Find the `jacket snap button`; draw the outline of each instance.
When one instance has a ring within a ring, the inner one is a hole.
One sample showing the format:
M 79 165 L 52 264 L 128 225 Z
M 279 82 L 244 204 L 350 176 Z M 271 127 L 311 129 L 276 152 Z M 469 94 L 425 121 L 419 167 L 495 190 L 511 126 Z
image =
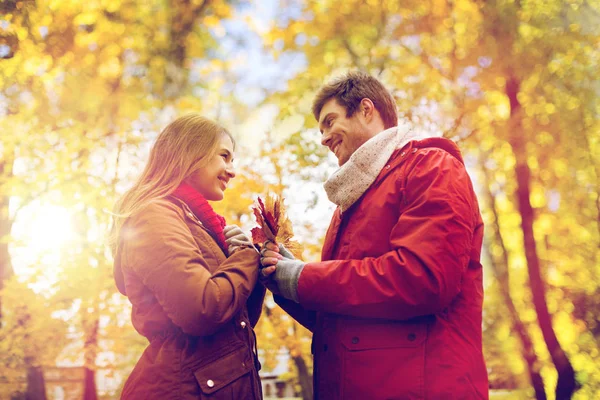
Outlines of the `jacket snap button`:
M 357 344 L 359 342 L 359 338 L 357 337 L 353 337 L 351 340 L 352 344 Z
M 412 151 L 412 153 L 416 153 L 417 151 L 417 150 L 415 147 Z
M 416 334 L 412 333 L 410 333 L 407 338 L 409 341 L 413 341 L 416 340 Z
M 214 387 L 215 383 L 214 385 L 214 381 L 209 379 L 207 382 L 207 386 L 210 388 Z
M 386 169 L 390 169 L 390 165 L 386 165 L 385 169 L 386 167 Z
M 240 325 L 241 325 L 242 328 L 245 328 L 246 326 L 246 322 L 244 321 L 242 321 Z
M 402 152 L 401 155 L 401 157 L 404 157 L 406 153 L 404 152 Z

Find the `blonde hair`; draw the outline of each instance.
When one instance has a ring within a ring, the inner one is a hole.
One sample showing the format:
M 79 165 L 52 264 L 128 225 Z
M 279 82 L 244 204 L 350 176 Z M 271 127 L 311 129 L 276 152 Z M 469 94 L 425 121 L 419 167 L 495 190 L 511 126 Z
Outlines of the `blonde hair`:
M 158 136 L 150 152 L 148 161 L 141 175 L 130 189 L 115 204 L 113 216 L 113 222 L 109 238 L 109 243 L 114 254 L 116 250 L 121 230 L 126 219 L 152 202 L 167 197 L 192 173 L 205 165 L 216 153 L 223 134 L 229 136 L 235 148 L 235 142 L 232 136 L 226 129 L 214 122 L 195 113 L 182 116 L 170 123 Z

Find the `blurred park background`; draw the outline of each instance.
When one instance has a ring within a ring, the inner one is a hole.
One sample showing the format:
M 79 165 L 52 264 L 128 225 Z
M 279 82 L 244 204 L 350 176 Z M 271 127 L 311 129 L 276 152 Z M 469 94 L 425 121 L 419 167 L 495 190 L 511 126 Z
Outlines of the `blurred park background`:
M 320 84 L 352 68 L 375 74 L 394 92 L 400 115 L 426 131 L 455 140 L 462 150 L 478 194 L 486 226 L 483 263 L 485 270 L 484 347 L 493 398 L 530 399 L 598 399 L 600 393 L 600 0 L 321 0 L 0 0 L 0 399 L 114 399 L 147 342 L 131 328 L 129 301 L 117 292 L 112 279 L 112 259 L 105 240 L 113 203 L 140 172 L 156 134 L 176 116 L 195 110 L 227 126 L 237 138 L 237 176 L 224 201 L 213 205 L 229 220 L 248 230 L 255 225 L 249 208 L 256 197 L 276 192 L 285 198 L 297 239 L 304 244 L 304 260 L 318 260 L 321 242 L 333 208 L 324 195 L 322 184 L 337 164 L 322 146 L 309 106 Z M 310 399 L 310 334 L 294 322 L 268 299 L 257 331 L 267 395 Z

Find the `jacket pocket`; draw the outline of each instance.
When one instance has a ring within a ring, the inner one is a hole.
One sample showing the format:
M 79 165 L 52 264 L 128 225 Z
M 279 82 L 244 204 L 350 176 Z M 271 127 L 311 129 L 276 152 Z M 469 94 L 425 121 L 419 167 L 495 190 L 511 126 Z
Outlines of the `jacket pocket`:
M 194 371 L 194 375 L 200 387 L 203 397 L 214 399 L 252 399 L 254 390 L 251 376 L 252 362 L 246 347 L 241 347 L 226 355 L 221 358 Z
M 407 347 L 418 347 L 422 345 L 426 338 L 427 334 L 427 328 L 425 324 L 419 323 L 415 324 L 392 322 L 377 324 L 372 323 L 364 324 L 344 324 L 341 334 L 342 343 L 349 351 L 356 351 L 374 349 L 398 348 Z
M 342 398 L 351 400 L 368 398 L 387 399 L 424 399 L 425 345 L 427 334 L 427 324 L 390 322 L 384 323 L 365 323 L 361 324 L 347 323 L 341 328 L 340 336 L 344 351 L 343 357 Z

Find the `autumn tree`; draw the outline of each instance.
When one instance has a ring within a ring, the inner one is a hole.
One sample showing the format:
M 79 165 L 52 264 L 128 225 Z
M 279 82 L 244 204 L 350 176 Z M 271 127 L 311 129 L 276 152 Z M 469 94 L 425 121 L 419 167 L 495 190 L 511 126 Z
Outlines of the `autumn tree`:
M 565 351 L 564 342 L 571 348 L 581 328 L 598 326 L 589 313 L 563 312 L 574 307 L 574 302 L 596 309 L 592 299 L 598 288 L 593 279 L 583 282 L 578 280 L 598 267 L 598 179 L 597 156 L 588 156 L 598 146 L 598 72 L 595 66 L 598 56 L 598 2 L 490 1 L 430 1 L 423 2 L 359 2 L 313 1 L 293 2 L 294 8 L 282 8 L 279 20 L 264 40 L 277 54 L 293 53 L 304 55 L 306 67 L 290 81 L 288 91 L 275 93 L 272 100 L 286 105 L 285 112 L 306 115 L 307 127 L 315 126 L 309 115 L 309 103 L 301 100 L 332 76 L 349 69 L 362 69 L 374 74 L 393 88 L 401 114 L 422 128 L 458 140 L 465 151 L 476 155 L 479 151 L 473 137 L 484 138 L 507 160 L 495 160 L 507 169 L 495 172 L 492 181 L 500 174 L 515 185 L 507 185 L 505 194 L 519 219 L 518 225 L 510 224 L 509 235 L 523 238 L 509 249 L 510 269 L 520 264 L 527 267 L 529 293 L 518 292 L 528 301 L 519 305 L 519 314 L 534 310 L 537 322 L 521 332 L 522 348 L 538 398 L 545 398 L 539 376 L 543 377 L 545 392 L 554 392 L 557 398 L 570 398 L 577 386 L 571 358 L 581 359 L 577 350 Z M 581 393 L 591 393 L 596 384 L 590 381 L 593 362 L 577 363 L 587 385 Z M 584 250 L 576 263 L 585 267 L 575 270 L 570 264 L 573 247 Z M 538 364 L 532 356 L 530 341 L 543 362 L 538 374 Z M 508 289 L 502 283 L 508 307 L 516 284 Z M 559 226 L 566 232 L 577 231 L 566 240 L 555 230 Z M 546 370 L 549 361 L 557 373 Z M 566 321 L 575 327 L 569 330 L 563 326 Z M 570 209 L 571 198 L 579 207 Z M 556 226 L 558 212 L 564 216 Z
M 12 224 L 19 218 L 18 211 L 9 212 L 9 201 L 16 200 L 22 209 L 35 200 L 49 201 L 52 194 L 61 193 L 65 204 L 79 212 L 81 240 L 89 240 L 90 234 L 107 227 L 110 216 L 107 212 L 117 193 L 113 188 L 120 180 L 114 178 L 119 151 L 143 142 L 139 127 L 155 129 L 161 122 L 155 120 L 163 106 L 175 106 L 184 101 L 198 82 L 188 79 L 192 59 L 205 57 L 215 43 L 209 31 L 220 19 L 229 15 L 231 7 L 227 1 L 181 2 L 144 2 L 136 1 L 93 3 L 78 1 L 66 3 L 43 1 L 7 1 L 0 4 L 0 91 L 3 132 L 0 152 L 0 290 L 12 271 L 9 249 Z M 114 291 L 106 259 L 103 235 L 96 235 L 93 242 L 80 243 L 69 256 L 73 266 L 64 269 L 72 276 L 84 276 L 94 289 L 86 292 L 72 291 L 70 299 L 81 310 L 78 327 L 84 333 L 80 340 L 85 352 L 86 381 L 85 399 L 96 399 L 94 376 L 99 338 L 102 331 L 100 319 L 107 300 Z M 28 360 L 28 398 L 46 398 L 42 371 L 35 352 Z M 72 282 L 67 276 L 61 283 L 66 301 Z M 2 302 L 0 306 L 5 310 L 12 305 Z

